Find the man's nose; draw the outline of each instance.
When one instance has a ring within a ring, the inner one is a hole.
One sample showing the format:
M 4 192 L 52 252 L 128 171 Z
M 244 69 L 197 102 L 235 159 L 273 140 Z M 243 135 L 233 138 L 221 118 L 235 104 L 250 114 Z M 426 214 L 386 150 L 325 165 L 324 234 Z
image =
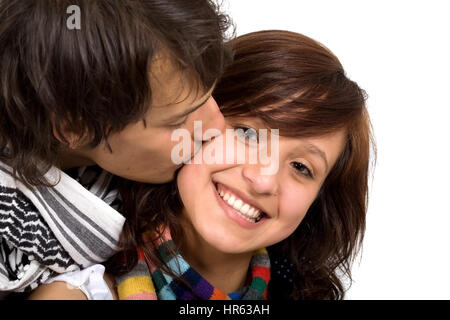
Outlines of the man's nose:
M 199 118 L 202 122 L 202 141 L 209 141 L 214 137 L 224 133 L 225 129 L 225 121 L 224 117 L 219 108 L 214 98 L 210 97 L 207 101 L 203 107 L 198 110 L 199 114 Z

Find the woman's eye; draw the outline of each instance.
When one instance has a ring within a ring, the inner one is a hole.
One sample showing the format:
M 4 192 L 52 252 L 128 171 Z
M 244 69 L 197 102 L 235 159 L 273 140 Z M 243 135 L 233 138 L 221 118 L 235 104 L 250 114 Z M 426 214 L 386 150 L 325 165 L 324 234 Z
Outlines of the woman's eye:
M 302 174 L 310 178 L 314 178 L 312 174 L 312 172 L 308 167 L 303 164 L 299 162 L 292 162 L 291 164 L 294 169 L 301 174 Z
M 242 126 L 240 126 L 234 128 L 236 136 L 241 139 L 244 140 L 249 139 L 249 142 L 258 142 L 258 134 L 256 130 L 255 129 Z

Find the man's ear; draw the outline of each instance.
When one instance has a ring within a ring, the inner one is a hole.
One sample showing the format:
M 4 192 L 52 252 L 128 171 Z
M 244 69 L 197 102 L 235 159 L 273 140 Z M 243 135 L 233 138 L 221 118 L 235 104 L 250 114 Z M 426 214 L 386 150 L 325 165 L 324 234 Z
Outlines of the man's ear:
M 71 149 L 75 149 L 80 148 L 83 144 L 82 142 L 84 137 L 83 137 L 69 129 L 69 126 L 67 122 L 64 123 L 58 127 L 55 123 L 55 117 L 53 113 L 51 117 L 52 128 L 53 134 L 58 141 L 62 144 L 66 146 Z

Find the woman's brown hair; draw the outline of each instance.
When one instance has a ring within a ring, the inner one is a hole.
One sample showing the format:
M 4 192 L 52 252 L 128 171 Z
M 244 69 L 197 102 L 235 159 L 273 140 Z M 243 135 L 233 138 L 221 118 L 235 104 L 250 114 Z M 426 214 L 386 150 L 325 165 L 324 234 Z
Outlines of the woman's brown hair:
M 61 144 L 54 134 L 54 127 L 63 141 L 62 128 L 89 139 L 87 146 L 94 147 L 102 141 L 107 141 L 109 134 L 120 131 L 128 124 L 142 120 L 149 107 L 152 96 L 148 73 L 153 59 L 158 52 L 167 53 L 180 70 L 193 77 L 199 86 L 209 90 L 217 80 L 232 57 L 223 44 L 230 24 L 229 17 L 219 12 L 219 8 L 213 0 L 145 0 L 124 1 L 120 0 L 42 0 L 36 1 L 0 0 L 0 161 L 8 163 L 13 169 L 15 176 L 29 185 L 50 184 L 43 176 L 52 165 L 56 165 L 57 154 Z M 68 6 L 77 5 L 80 9 L 81 30 L 70 30 L 66 24 L 70 16 L 67 12 Z
M 362 243 L 365 227 L 368 198 L 368 180 L 371 147 L 375 147 L 372 137 L 369 117 L 365 106 L 366 94 L 358 85 L 347 77 L 341 63 L 331 51 L 316 41 L 300 34 L 284 31 L 261 31 L 241 36 L 229 43 L 235 53 L 233 64 L 228 68 L 214 91 L 214 96 L 225 117 L 256 117 L 264 121 L 268 127 L 279 129 L 282 136 L 299 137 L 308 137 L 331 133 L 344 128 L 347 135 L 345 147 L 321 188 L 318 195 L 300 225 L 293 234 L 283 241 L 268 248 L 272 260 L 280 259 L 292 265 L 291 282 L 285 281 L 272 272 L 272 279 L 269 285 L 270 299 L 343 299 L 345 291 L 342 277 L 351 278 L 351 263 Z M 141 245 L 140 234 L 146 230 L 154 230 L 161 224 L 168 225 L 178 238 L 183 234 L 178 222 L 181 204 L 174 182 L 163 186 L 135 185 L 126 187 L 125 200 L 127 207 L 127 222 L 122 238 L 125 247 L 132 252 L 134 245 Z M 163 264 L 149 251 L 147 255 L 157 266 Z M 130 258 L 128 268 L 132 266 L 135 259 Z

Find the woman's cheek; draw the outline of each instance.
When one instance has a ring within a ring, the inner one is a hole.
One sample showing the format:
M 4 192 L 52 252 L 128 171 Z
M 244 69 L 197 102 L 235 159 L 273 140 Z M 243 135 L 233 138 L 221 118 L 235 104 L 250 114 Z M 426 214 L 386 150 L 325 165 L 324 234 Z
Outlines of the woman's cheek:
M 189 200 L 195 199 L 195 190 L 197 185 L 191 181 L 195 181 L 195 177 L 197 173 L 196 165 L 185 165 L 180 171 L 177 177 L 177 183 L 180 196 L 185 207 L 189 206 L 192 202 Z
M 283 197 L 280 208 L 280 213 L 281 217 L 287 224 L 292 225 L 298 225 L 302 220 L 306 214 L 309 208 L 313 201 L 311 196 L 307 193 L 290 192 Z

